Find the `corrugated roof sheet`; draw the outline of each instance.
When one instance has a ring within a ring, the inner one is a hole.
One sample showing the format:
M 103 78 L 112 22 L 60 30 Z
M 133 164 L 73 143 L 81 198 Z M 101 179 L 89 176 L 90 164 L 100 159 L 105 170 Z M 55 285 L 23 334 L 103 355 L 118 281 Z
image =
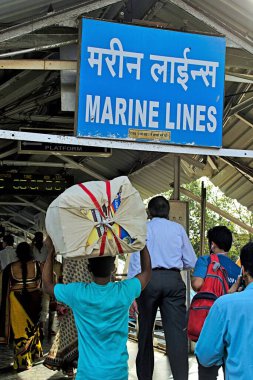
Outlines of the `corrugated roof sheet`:
M 39 17 L 47 15 L 49 11 L 58 11 L 79 4 L 84 3 L 89 3 L 89 1 L 77 0 L 70 0 L 72 1 L 64 0 L 16 0 L 0 0 L 0 23 L 2 26 L 6 24 L 16 24 L 21 22 L 32 18 Z
M 253 40 L 253 5 L 252 0 L 214 0 L 216 1 L 210 0 L 191 0 L 190 3 L 197 6 L 201 9 L 205 11 L 206 14 L 211 15 L 225 23 L 236 31 L 237 30 L 244 34 L 249 40 Z

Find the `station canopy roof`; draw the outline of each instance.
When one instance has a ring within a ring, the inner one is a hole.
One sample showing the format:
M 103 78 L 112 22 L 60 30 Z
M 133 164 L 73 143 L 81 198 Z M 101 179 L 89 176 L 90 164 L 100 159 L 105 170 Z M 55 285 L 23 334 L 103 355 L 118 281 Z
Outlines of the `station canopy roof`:
M 77 43 L 78 37 L 77 19 L 81 15 L 111 20 L 140 22 L 144 25 L 161 25 L 172 29 L 220 35 L 225 35 L 227 40 L 223 138 L 223 148 L 253 151 L 253 0 L 163 0 L 159 1 L 147 0 L 118 1 L 114 0 L 87 1 L 45 0 L 36 1 L 30 0 L 0 0 L 0 66 L 2 60 L 6 66 L 0 73 L 0 130 L 18 131 L 22 128 L 28 128 L 35 132 L 50 130 L 63 135 L 74 135 L 74 113 L 61 110 L 61 82 L 60 71 L 41 71 L 29 69 L 12 69 L 11 63 L 23 59 L 29 60 L 60 59 L 60 47 Z M 14 139 L 0 139 L 0 173 L 63 175 L 74 176 L 74 183 L 109 178 L 126 174 L 144 198 L 166 191 L 174 184 L 174 155 L 170 153 L 113 149 L 110 158 L 96 157 L 26 154 L 18 153 L 18 141 Z M 181 185 L 205 175 L 228 196 L 236 199 L 250 210 L 253 211 L 253 158 L 221 157 L 213 155 L 198 155 L 193 152 L 189 155 L 181 154 Z M 28 231 L 33 234 L 37 227 L 34 223 L 34 215 L 45 211 L 54 196 L 12 195 L 0 195 L 0 216 L 2 224 L 21 232 Z

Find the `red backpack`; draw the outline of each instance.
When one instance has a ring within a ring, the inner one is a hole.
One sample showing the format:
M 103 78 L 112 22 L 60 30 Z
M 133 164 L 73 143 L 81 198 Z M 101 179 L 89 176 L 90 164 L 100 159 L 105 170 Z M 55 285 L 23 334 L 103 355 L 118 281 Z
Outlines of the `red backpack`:
M 203 284 L 200 290 L 193 298 L 189 309 L 188 326 L 188 338 L 195 342 L 198 340 L 202 327 L 211 307 L 217 298 L 227 293 L 229 289 L 227 274 L 225 269 L 221 265 L 218 256 L 215 254 L 210 254 L 210 263 L 208 266 L 207 273 Z

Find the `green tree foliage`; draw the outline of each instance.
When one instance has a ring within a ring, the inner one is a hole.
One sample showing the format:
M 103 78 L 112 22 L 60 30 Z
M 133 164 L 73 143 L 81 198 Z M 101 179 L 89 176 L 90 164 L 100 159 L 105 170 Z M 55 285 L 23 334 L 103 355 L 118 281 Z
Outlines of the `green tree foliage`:
M 237 201 L 226 196 L 206 178 L 204 178 L 207 195 L 207 201 L 225 211 L 238 219 L 248 225 L 253 226 L 253 217 L 252 212 L 248 211 L 247 208 L 238 203 Z M 238 258 L 240 252 L 240 248 L 250 240 L 252 239 L 251 234 L 218 214 L 206 208 L 206 218 L 205 229 L 206 231 L 211 228 L 218 225 L 225 225 L 233 232 L 233 245 L 230 253 L 230 257 L 235 260 Z M 191 200 L 189 202 L 189 233 L 191 241 L 197 255 L 200 253 L 200 227 L 201 207 L 199 203 Z M 188 190 L 196 195 L 201 196 L 201 183 L 203 179 L 200 179 L 184 186 Z M 209 254 L 209 248 L 206 239 L 205 244 L 205 254 Z M 182 194 L 181 200 L 188 200 L 190 199 Z

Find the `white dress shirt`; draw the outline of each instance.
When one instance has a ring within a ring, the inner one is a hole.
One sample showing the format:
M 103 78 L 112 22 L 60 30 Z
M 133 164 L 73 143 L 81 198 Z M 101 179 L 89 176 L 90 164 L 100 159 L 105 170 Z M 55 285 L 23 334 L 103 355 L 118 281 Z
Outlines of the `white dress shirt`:
M 160 267 L 168 269 L 172 268 L 183 269 L 194 268 L 197 258 L 184 228 L 180 224 L 168 220 L 164 218 L 158 218 L 156 217 L 147 223 L 147 247 L 149 251 L 151 260 L 152 269 Z M 128 274 L 128 278 L 131 278 L 141 272 L 140 261 L 140 253 L 136 252 L 131 255 Z

